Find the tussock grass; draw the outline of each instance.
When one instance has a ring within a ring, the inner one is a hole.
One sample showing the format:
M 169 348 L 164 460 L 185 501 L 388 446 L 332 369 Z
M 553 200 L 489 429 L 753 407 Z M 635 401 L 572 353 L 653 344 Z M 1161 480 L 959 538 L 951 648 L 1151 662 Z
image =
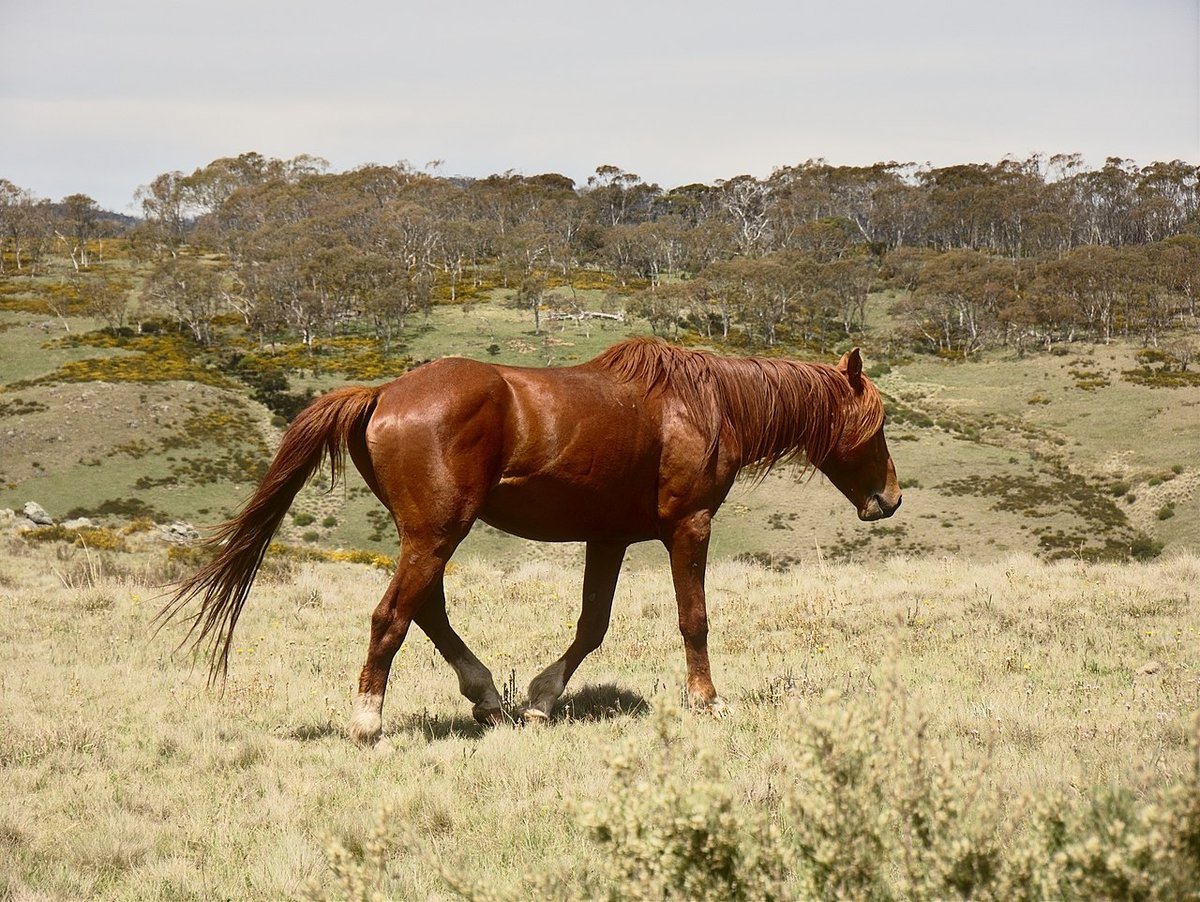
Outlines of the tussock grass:
M 224 695 L 204 690 L 204 671 L 147 626 L 156 606 L 150 570 L 99 568 L 71 586 L 55 577 L 47 548 L 16 543 L 0 561 L 0 827 L 5 894 L 59 897 L 332 897 L 451 898 L 457 889 L 481 897 L 687 897 L 706 878 L 713 897 L 750 898 L 856 895 L 946 897 L 971 884 L 993 894 L 1027 862 L 1048 893 L 1120 896 L 1120 886 L 1162 898 L 1184 853 L 1174 844 L 1192 822 L 1180 794 L 1195 785 L 1191 717 L 1197 705 L 1200 557 L 1168 554 L 1152 563 L 1120 566 L 1014 557 L 992 564 L 911 558 L 776 573 L 747 564 L 714 563 L 709 579 L 714 677 L 735 714 L 720 721 L 681 708 L 682 658 L 669 579 L 664 569 L 623 574 L 607 644 L 586 662 L 547 729 L 477 727 L 448 667 L 415 627 L 395 663 L 381 748 L 365 753 L 344 739 L 343 725 L 365 646 L 369 614 L 388 575 L 363 565 L 295 561 L 256 587 L 239 628 Z M 446 577 L 452 620 L 501 683 L 522 687 L 571 641 L 581 573 L 541 560 L 504 567 L 467 558 Z M 1049 835 L 1066 838 L 1045 855 Z

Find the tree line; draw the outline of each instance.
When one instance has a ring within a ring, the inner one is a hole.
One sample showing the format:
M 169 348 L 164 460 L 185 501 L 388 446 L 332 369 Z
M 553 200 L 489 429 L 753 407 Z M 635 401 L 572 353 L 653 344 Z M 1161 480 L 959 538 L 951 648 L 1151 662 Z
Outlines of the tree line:
M 1090 169 L 1077 154 L 936 167 L 891 162 L 843 167 L 819 159 L 781 168 L 762 180 L 748 175 L 664 189 L 616 166 L 602 165 L 581 185 L 557 173 L 458 178 L 401 164 L 331 172 L 325 161 L 306 155 L 283 161 L 249 153 L 214 161 L 190 174 L 162 173 L 137 192 L 144 218 L 130 225 L 105 216 L 87 195 L 71 195 L 55 205 L 0 179 L 0 267 L 34 273 L 56 246 L 83 272 L 109 235 L 122 235 L 152 272 L 140 292 L 141 302 L 207 343 L 219 315 L 234 314 L 261 342 L 295 338 L 306 343 L 345 330 L 368 331 L 388 345 L 413 317 L 437 302 L 469 303 L 481 289 L 502 287 L 540 323 L 541 310 L 577 316 L 596 300 L 579 286 L 603 287 L 663 335 L 690 329 L 709 338 L 828 347 L 864 328 L 869 293 L 887 287 L 906 342 L 951 356 L 970 356 L 989 345 L 1006 344 L 1023 351 L 1061 341 L 1132 336 L 1154 346 L 1172 326 L 1195 322 L 1200 259 L 1200 169 L 1178 160 L 1141 166 L 1117 157 Z M 122 305 L 99 296 L 94 302 L 117 316 Z

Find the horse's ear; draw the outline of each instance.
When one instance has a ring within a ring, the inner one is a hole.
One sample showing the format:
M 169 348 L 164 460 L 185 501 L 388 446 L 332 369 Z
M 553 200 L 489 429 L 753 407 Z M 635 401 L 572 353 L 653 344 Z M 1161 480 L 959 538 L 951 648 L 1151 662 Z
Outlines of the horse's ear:
M 858 389 L 862 384 L 862 360 L 859 347 L 855 347 L 849 352 L 843 355 L 839 361 L 838 368 L 845 372 L 849 381 L 854 388 Z

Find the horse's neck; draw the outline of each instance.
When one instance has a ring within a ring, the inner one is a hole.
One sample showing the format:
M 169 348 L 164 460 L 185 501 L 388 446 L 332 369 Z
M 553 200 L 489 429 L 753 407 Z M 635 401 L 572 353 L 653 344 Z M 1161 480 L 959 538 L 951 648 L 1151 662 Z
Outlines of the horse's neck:
M 840 429 L 838 421 L 842 406 L 834 391 L 834 381 L 824 365 L 782 361 L 768 361 L 761 365 L 747 363 L 723 374 L 722 394 L 725 400 L 725 419 L 737 438 L 742 467 L 769 468 L 777 463 L 804 456 L 811 462 L 822 460 Z

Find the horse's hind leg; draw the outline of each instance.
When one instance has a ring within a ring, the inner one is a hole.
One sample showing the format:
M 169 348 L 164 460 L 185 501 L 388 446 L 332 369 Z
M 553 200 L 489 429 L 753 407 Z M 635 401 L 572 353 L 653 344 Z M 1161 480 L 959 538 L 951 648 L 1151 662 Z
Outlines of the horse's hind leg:
M 464 696 L 474 703 L 473 714 L 476 720 L 485 724 L 500 724 L 503 719 L 502 703 L 491 672 L 470 650 L 448 622 L 443 585 L 440 581 L 434 594 L 416 616 L 415 621 L 434 643 L 438 650 L 455 671 L 458 677 L 460 690 Z
M 382 707 L 392 661 L 403 642 L 412 621 L 440 592 L 445 565 L 458 542 L 454 542 L 445 547 L 428 548 L 413 547 L 406 543 L 402 549 L 397 571 L 371 617 L 371 633 L 366 662 L 360 674 L 359 687 L 348 729 L 351 738 L 363 745 L 373 744 L 379 737 L 382 729 Z
M 583 603 L 574 641 L 559 659 L 534 678 L 529 687 L 530 704 L 523 715 L 526 722 L 538 722 L 548 718 L 554 705 L 565 689 L 567 683 L 584 658 L 601 645 L 609 625 L 612 603 L 626 545 L 590 542 L 586 545 L 586 560 L 583 593 Z

